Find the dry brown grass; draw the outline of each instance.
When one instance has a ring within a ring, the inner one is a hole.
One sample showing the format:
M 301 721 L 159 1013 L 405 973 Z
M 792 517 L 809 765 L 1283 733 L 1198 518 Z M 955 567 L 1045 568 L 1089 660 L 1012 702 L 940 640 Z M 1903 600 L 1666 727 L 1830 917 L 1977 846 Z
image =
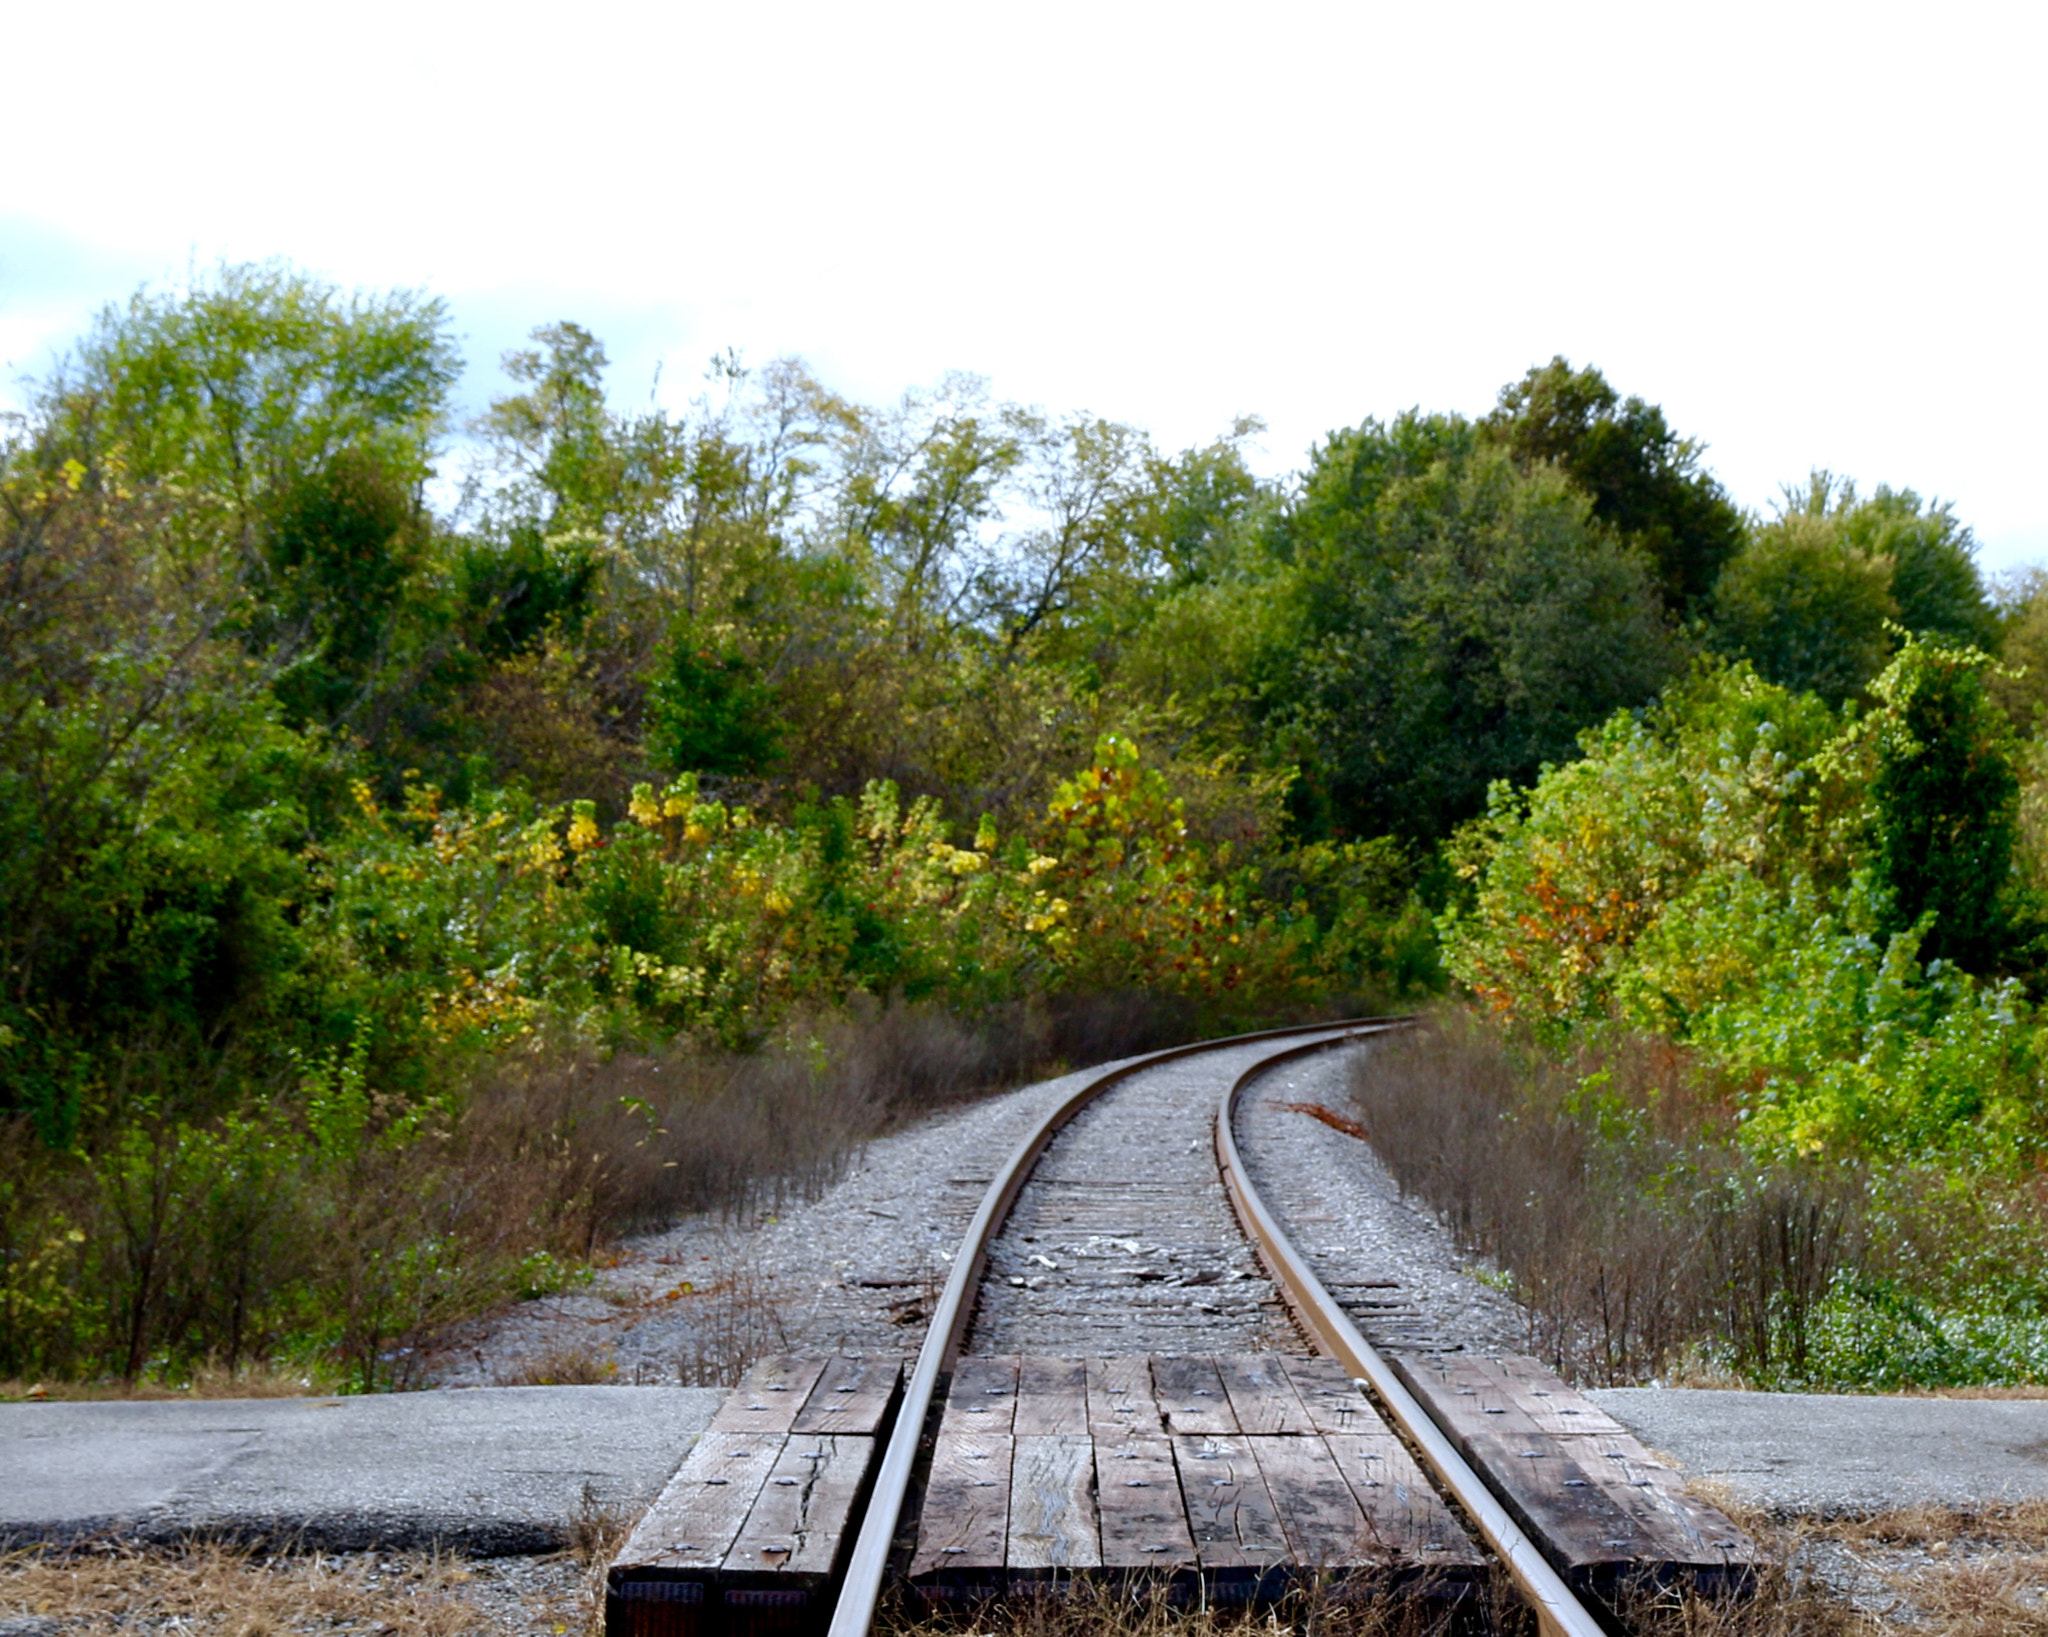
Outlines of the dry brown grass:
M 0 1618 L 43 1617 L 68 1637 L 96 1637 L 147 1628 L 235 1637 L 283 1637 L 287 1634 L 375 1633 L 379 1637 L 451 1637 L 480 1631 L 595 1632 L 585 1567 L 571 1559 L 512 1576 L 504 1564 L 473 1564 L 421 1554 L 270 1555 L 221 1544 L 195 1544 L 167 1551 L 119 1550 L 63 1554 L 28 1552 L 0 1557 Z
M 0 1403 L 44 1399 L 55 1402 L 137 1401 L 170 1401 L 204 1399 L 285 1398 L 326 1395 L 334 1389 L 333 1379 L 323 1371 L 272 1364 L 249 1364 L 234 1370 L 207 1364 L 184 1373 L 181 1379 L 167 1381 L 145 1378 L 129 1384 L 116 1379 L 87 1382 L 0 1380 Z
M 610 1385 L 618 1381 L 618 1367 L 612 1350 L 609 1346 L 595 1347 L 584 1341 L 569 1341 L 548 1348 L 496 1372 L 496 1384 L 502 1386 L 522 1386 Z

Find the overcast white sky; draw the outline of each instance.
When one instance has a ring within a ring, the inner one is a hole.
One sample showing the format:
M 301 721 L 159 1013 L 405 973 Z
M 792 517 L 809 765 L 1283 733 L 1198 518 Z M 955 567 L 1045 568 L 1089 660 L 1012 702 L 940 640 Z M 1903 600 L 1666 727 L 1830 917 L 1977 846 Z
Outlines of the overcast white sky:
M 8 167 L 0 175 L 0 360 L 10 378 L 39 370 L 101 303 L 198 263 L 283 256 L 346 284 L 425 286 L 451 299 L 470 360 L 472 402 L 496 390 L 495 357 L 535 323 L 574 317 L 607 340 L 621 397 L 644 394 L 658 359 L 679 402 L 715 350 L 803 354 L 839 390 L 878 399 L 955 367 L 986 373 L 1001 395 L 1140 422 L 1170 446 L 1209 439 L 1242 410 L 1267 418 L 1266 468 L 1290 470 L 1321 433 L 1414 404 L 1482 413 L 1501 384 L 1559 351 L 1663 406 L 1744 505 L 1760 506 L 1814 464 L 1953 500 L 1995 569 L 2048 558 L 2048 483 L 2043 483 L 2045 12 L 2012 4 L 1076 5 L 393 4 L 15 4 L 6 9 Z

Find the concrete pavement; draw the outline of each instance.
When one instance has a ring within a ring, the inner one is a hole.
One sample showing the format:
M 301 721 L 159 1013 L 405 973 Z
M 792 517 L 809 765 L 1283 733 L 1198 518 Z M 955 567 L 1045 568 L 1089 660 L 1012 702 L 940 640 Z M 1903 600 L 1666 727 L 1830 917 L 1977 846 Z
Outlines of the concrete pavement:
M 195 1532 L 264 1540 L 293 1539 L 328 1550 L 442 1545 L 480 1555 L 546 1551 L 561 1547 L 585 1505 L 635 1515 L 652 1501 L 725 1395 L 706 1389 L 590 1386 L 482 1389 L 348 1398 L 0 1404 L 0 1545 L 111 1535 L 157 1541 Z
M 1598 1389 L 1587 1394 L 1652 1448 L 1678 1459 L 1688 1479 L 1713 1479 L 1748 1504 L 1782 1515 L 1842 1516 L 1924 1504 L 1960 1509 L 2048 1496 L 2048 1400 L 1982 1400 L 1661 1389 Z

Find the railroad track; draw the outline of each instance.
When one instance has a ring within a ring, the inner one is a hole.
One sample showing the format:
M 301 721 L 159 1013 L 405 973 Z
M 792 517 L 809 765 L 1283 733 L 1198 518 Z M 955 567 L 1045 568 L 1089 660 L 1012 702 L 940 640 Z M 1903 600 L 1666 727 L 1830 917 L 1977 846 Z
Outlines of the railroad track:
M 892 1575 L 931 1601 L 987 1600 L 1010 1586 L 1093 1574 L 1177 1587 L 1187 1595 L 1257 1601 L 1311 1576 L 1354 1573 L 1454 1593 L 1483 1570 L 1469 1527 L 1553 1635 L 1591 1637 L 1603 1629 L 1580 1594 L 1637 1575 L 1739 1584 L 1753 1557 L 1730 1523 L 1692 1500 L 1622 1429 L 1530 1360 L 1381 1355 L 1366 1339 L 1250 1180 L 1232 1114 L 1248 1085 L 1279 1067 L 1404 1025 L 1386 1019 L 1280 1030 L 1153 1053 L 1087 1080 L 1029 1134 L 988 1185 L 913 1359 L 765 1360 L 726 1404 L 611 1568 L 606 1623 L 613 1637 L 708 1637 L 829 1627 L 830 1637 L 864 1637 Z

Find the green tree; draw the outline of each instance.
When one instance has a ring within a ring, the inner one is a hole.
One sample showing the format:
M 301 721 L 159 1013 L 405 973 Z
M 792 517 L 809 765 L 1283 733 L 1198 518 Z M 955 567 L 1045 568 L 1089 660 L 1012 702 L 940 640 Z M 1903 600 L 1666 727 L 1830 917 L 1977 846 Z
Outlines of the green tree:
M 1859 725 L 1875 760 L 1870 782 L 1873 880 L 1884 896 L 1887 928 L 1904 932 L 1930 916 L 1933 922 L 1920 947 L 1928 959 L 1946 959 L 1976 973 L 1996 970 L 2012 952 L 2016 919 L 2021 913 L 2014 859 L 2019 832 L 2018 746 L 2008 719 L 1992 700 L 1985 680 L 1993 662 L 1979 650 L 1910 639 L 1870 689 L 1881 706 Z
M 1273 549 L 1284 566 L 1289 619 L 1273 631 L 1280 645 L 1260 658 L 1264 731 L 1306 760 L 1296 814 L 1313 825 L 1318 801 L 1339 831 L 1433 841 L 1482 809 L 1491 780 L 1532 780 L 1543 764 L 1571 754 L 1578 730 L 1617 707 L 1651 699 L 1681 659 L 1645 560 L 1598 521 L 1584 493 L 1553 465 L 1522 466 L 1463 419 L 1410 414 L 1336 435 L 1316 451 L 1299 500 L 1276 522 Z
M 1847 542 L 1832 518 L 1803 510 L 1788 510 L 1754 530 L 1744 550 L 1724 570 L 1714 592 L 1713 641 L 1722 651 L 1749 659 L 1767 679 L 1794 690 L 1813 691 L 1834 705 L 1859 693 L 1885 661 L 1892 644 L 1886 628 L 1900 613 L 1891 591 L 1893 562 Z
M 1592 498 L 1593 514 L 1643 551 L 1655 567 L 1661 596 L 1674 613 L 1699 613 L 1722 567 L 1740 548 L 1743 538 L 1742 515 L 1700 462 L 1703 447 L 1671 430 L 1660 408 L 1633 396 L 1623 401 L 1596 368 L 1574 371 L 1565 358 L 1557 357 L 1501 391 L 1498 407 L 1485 423 L 1487 434 L 1503 441 L 1522 463 L 1553 462 Z

